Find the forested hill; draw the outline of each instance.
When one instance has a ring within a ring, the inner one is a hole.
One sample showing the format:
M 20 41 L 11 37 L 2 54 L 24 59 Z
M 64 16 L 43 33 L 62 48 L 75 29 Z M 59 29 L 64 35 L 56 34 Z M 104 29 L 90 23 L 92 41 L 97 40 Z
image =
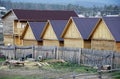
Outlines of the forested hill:
M 112 0 L 114 1 L 113 4 L 109 4 L 109 5 L 105 3 L 107 2 L 103 3 L 106 5 L 101 6 L 93 5 L 91 7 L 85 6 L 80 5 L 80 3 L 75 1 L 85 1 L 83 0 L 75 0 L 74 3 L 74 4 L 70 2 L 69 2 L 66 4 L 65 5 L 66 2 L 64 2 L 64 4 L 59 4 L 61 3 L 57 4 L 50 4 L 53 0 L 50 0 L 49 1 L 48 3 L 46 2 L 47 3 L 40 2 L 39 1 L 47 1 L 49 0 L 25 0 L 22 2 L 22 0 L 0 0 L 0 6 L 6 7 L 8 9 L 6 10 L 13 9 L 27 9 L 42 10 L 72 10 L 76 11 L 76 13 L 85 15 L 86 16 L 91 16 L 91 15 L 93 16 L 99 13 L 100 15 L 113 14 L 120 14 L 120 6 L 115 4 L 119 4 L 120 2 L 116 3 L 118 2 L 115 3 L 116 0 Z M 74 1 L 72 0 L 54 0 L 54 1 L 58 2 L 56 1 Z M 24 2 L 26 1 L 34 1 L 34 2 Z M 85 4 L 88 5 L 88 3 L 84 3 L 83 5 Z M 95 1 L 95 0 L 88 0 L 90 1 Z M 102 4 L 102 2 L 98 3 L 101 4 Z M 94 4 L 96 3 L 94 2 L 93 2 Z M 107 1 L 109 0 L 104 0 Z M 89 1 L 87 0 L 85 0 L 87 1 Z M 39 2 L 37 2 L 35 1 L 37 1 Z M 97 1 L 99 0 L 96 0 Z M 90 2 L 89 3 L 90 5 Z M 113 5 L 114 4 L 116 5 Z
M 45 3 L 50 4 L 62 4 L 66 5 L 69 4 L 78 5 L 86 7 L 92 7 L 93 5 L 98 6 L 111 5 L 120 5 L 120 1 L 118 0 L 11 0 L 14 2 L 26 2 L 39 3 L 43 3 L 47 4 Z

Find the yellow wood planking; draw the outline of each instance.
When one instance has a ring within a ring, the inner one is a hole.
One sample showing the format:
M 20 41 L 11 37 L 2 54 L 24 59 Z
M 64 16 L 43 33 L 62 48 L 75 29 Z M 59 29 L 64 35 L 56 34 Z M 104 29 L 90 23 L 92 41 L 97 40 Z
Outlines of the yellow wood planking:
M 26 39 L 35 40 L 35 38 L 32 31 L 30 27 L 28 27 L 28 28 L 23 39 Z
M 112 41 L 108 40 L 92 40 L 91 43 L 91 49 L 95 49 L 104 50 L 116 50 L 116 45 L 115 41 L 110 40 Z
M 21 46 L 22 44 L 22 40 L 19 36 L 15 36 L 14 39 L 14 44 L 18 46 Z
M 112 35 L 108 28 L 104 22 L 105 21 L 101 21 L 101 22 L 97 27 L 92 36 L 92 39 L 99 39 L 110 40 L 114 40 L 113 36 Z
M 46 25 L 48 26 L 47 27 L 44 33 L 43 38 L 44 39 L 48 39 L 51 40 L 49 39 L 54 40 L 58 40 L 56 35 L 50 23 Z
M 35 40 L 23 40 L 23 45 L 25 46 L 38 45 L 38 42 Z
M 58 40 L 43 40 L 43 46 L 60 46 L 60 44 Z
M 27 22 L 23 22 L 19 21 L 15 22 L 17 21 L 14 21 L 14 26 L 15 24 L 14 29 L 14 34 L 19 34 L 17 35 L 21 36 Z
M 84 42 L 82 39 L 64 39 L 64 47 L 68 47 L 79 48 L 84 48 L 84 44 L 83 46 Z
M 5 45 L 12 44 L 13 46 L 13 37 L 10 35 L 4 35 L 4 43 Z
M 84 39 L 84 48 L 91 48 L 91 41 L 85 41 Z
M 74 22 L 72 21 L 68 27 L 65 34 L 63 38 L 82 38 Z
M 119 52 L 120 52 L 120 42 L 116 43 L 116 51 Z

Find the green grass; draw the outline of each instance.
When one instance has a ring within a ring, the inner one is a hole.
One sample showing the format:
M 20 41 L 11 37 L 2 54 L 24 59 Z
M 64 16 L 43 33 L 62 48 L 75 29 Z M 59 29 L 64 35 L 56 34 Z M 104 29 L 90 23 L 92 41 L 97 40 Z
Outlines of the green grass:
M 95 73 L 98 71 L 96 70 L 91 67 L 84 66 L 72 63 L 68 62 L 63 62 L 65 63 L 61 62 L 50 62 L 49 65 L 43 66 L 39 69 L 42 70 L 44 70 L 43 73 L 45 72 L 44 76 L 43 74 L 39 74 L 25 75 L 26 76 L 21 75 L 17 75 L 13 74 L 15 75 L 11 75 L 5 76 L 7 75 L 3 76 L 0 76 L 0 79 L 56 79 L 55 76 L 57 75 L 69 73 L 70 71 L 70 73 L 75 72 L 76 74 L 79 73 L 79 74 L 82 73 Z M 48 72 L 46 73 L 45 71 L 49 71 L 54 74 L 56 75 L 50 75 L 48 78 L 43 78 L 48 74 L 50 73 Z
M 112 72 L 111 75 L 113 78 L 114 79 L 120 79 L 120 71 L 115 71 L 117 72 Z
M 44 66 L 43 69 L 49 69 L 47 70 L 52 69 L 60 71 L 62 71 L 66 72 L 64 71 L 68 72 L 72 72 L 75 71 L 73 72 L 86 73 L 93 73 L 97 72 L 97 70 L 92 68 L 93 67 L 84 66 L 80 65 L 67 62 L 62 63 L 58 62 L 54 63 L 50 63 L 50 66 Z
M 36 76 L 38 77 L 34 76 L 8 76 L 6 77 L 0 77 L 0 79 L 45 79 L 41 77 Z
M 5 59 L 4 58 L 0 58 L 0 62 L 5 61 Z

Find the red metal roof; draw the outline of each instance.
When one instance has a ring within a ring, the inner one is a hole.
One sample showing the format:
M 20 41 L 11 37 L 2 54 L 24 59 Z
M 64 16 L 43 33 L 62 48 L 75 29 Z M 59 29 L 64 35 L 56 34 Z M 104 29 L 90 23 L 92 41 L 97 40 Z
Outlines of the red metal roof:
M 58 10 L 30 10 L 16 9 L 11 10 L 14 12 L 18 19 L 18 20 L 22 20 L 27 21 L 25 20 L 30 21 L 40 21 L 55 20 L 68 20 L 71 16 L 74 17 L 78 17 L 76 13 L 74 11 L 70 11 Z M 7 15 L 3 16 L 3 19 L 5 16 Z

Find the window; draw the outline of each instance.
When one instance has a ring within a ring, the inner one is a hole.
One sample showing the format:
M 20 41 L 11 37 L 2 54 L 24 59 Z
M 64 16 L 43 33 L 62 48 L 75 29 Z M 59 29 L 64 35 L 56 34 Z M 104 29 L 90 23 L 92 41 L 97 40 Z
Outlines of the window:
M 21 28 L 24 28 L 26 24 L 27 23 L 21 23 Z

